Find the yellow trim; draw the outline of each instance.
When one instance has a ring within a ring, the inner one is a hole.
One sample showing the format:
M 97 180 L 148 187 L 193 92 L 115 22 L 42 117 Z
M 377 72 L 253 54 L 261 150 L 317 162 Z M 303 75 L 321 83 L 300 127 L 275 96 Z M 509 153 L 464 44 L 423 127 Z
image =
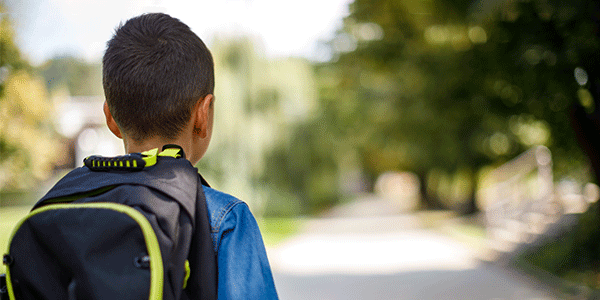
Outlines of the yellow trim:
M 186 260 L 184 265 L 185 273 L 183 285 L 183 289 L 185 289 L 187 287 L 187 283 L 189 278 L 191 274 L 191 272 L 189 260 Z
M 10 254 L 10 245 L 15 235 L 18 230 L 26 220 L 35 215 L 49 210 L 64 209 L 90 208 L 107 209 L 126 214 L 137 222 L 141 229 L 145 239 L 146 245 L 150 258 L 150 274 L 151 278 L 149 299 L 163 299 L 163 287 L 164 283 L 163 272 L 163 263 L 159 244 L 155 233 L 149 221 L 137 210 L 129 206 L 117 203 L 78 203 L 76 204 L 57 204 L 45 206 L 35 210 L 19 221 L 12 231 L 9 241 L 6 253 Z M 9 299 L 15 299 L 14 292 L 10 275 L 10 266 L 7 266 L 6 271 L 7 286 Z
M 147 156 L 154 156 L 158 154 L 158 148 L 155 148 L 148 150 L 141 153 L 142 155 Z
M 137 162 L 138 161 L 134 160 L 132 162 L 133 167 L 137 167 Z
M 181 157 L 180 153 L 180 149 L 176 148 L 168 148 L 158 154 L 158 156 L 167 156 L 176 158 Z
M 146 163 L 145 167 L 147 167 L 155 165 L 157 161 L 158 149 L 159 148 L 155 148 L 141 153 L 142 154 L 142 158 Z

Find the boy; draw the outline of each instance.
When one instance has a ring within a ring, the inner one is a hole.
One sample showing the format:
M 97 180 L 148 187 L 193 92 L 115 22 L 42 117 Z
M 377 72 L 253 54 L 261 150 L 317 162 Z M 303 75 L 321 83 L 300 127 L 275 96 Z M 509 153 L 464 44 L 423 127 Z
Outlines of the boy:
M 213 94 L 214 83 L 213 64 L 211 54 L 199 37 L 193 33 L 187 25 L 165 14 L 154 13 L 139 16 L 131 19 L 117 29 L 113 37 L 108 42 L 103 61 L 103 83 L 106 99 L 104 110 L 108 127 L 116 136 L 122 139 L 127 153 L 141 152 L 168 144 L 180 145 L 193 166 L 203 157 L 211 139 L 215 98 Z M 278 299 L 262 239 L 255 220 L 245 203 L 231 196 L 204 186 L 218 271 L 217 290 L 219 299 Z M 188 291 L 184 295 L 194 295 Z

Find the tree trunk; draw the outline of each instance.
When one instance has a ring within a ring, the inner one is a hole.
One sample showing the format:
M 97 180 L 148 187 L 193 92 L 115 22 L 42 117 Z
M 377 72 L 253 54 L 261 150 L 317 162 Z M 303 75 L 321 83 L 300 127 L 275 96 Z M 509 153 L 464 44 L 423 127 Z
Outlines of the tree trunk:
M 429 194 L 427 188 L 427 172 L 418 172 L 417 175 L 419 179 L 420 183 L 420 190 L 422 202 L 422 206 L 424 210 L 440 210 L 445 208 L 441 203 L 436 195 Z
M 472 215 L 479 212 L 479 209 L 477 208 L 476 201 L 477 181 L 475 177 L 472 177 L 471 180 L 473 181 L 471 187 L 472 185 L 472 189 L 471 189 L 469 198 L 464 202 L 460 204 L 457 208 L 457 212 L 462 215 Z

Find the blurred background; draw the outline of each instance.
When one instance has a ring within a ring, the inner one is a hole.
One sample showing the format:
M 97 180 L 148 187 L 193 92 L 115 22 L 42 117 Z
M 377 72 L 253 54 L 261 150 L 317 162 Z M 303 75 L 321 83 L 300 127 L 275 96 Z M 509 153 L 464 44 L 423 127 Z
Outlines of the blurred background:
M 82 165 L 83 158 L 93 153 L 108 156 L 123 154 L 123 143 L 109 132 L 104 123 L 101 60 L 105 44 L 119 23 L 144 12 L 166 12 L 188 24 L 210 47 L 215 62 L 216 90 L 215 127 L 211 147 L 197 167 L 213 186 L 247 201 L 261 226 L 282 299 L 404 299 L 446 298 L 457 299 L 540 299 L 560 297 L 595 298 L 600 287 L 600 217 L 598 180 L 600 173 L 600 114 L 600 4 L 590 0 L 341 0 L 316 1 L 234 0 L 207 1 L 113 0 L 5 0 L 0 2 L 0 249 L 4 249 L 14 223 L 66 172 Z

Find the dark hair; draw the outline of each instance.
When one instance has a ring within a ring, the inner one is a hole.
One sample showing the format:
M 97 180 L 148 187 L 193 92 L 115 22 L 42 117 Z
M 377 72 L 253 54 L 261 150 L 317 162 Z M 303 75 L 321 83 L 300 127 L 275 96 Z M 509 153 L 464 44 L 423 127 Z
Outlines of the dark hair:
M 210 52 L 202 41 L 188 26 L 177 19 L 161 13 L 138 15 L 117 28 L 113 37 L 108 41 L 106 51 L 103 58 L 103 83 L 106 99 L 112 115 L 122 131 L 133 140 L 140 141 L 150 137 L 157 136 L 168 138 L 177 136 L 190 119 L 192 110 L 197 101 L 214 91 L 214 65 Z

